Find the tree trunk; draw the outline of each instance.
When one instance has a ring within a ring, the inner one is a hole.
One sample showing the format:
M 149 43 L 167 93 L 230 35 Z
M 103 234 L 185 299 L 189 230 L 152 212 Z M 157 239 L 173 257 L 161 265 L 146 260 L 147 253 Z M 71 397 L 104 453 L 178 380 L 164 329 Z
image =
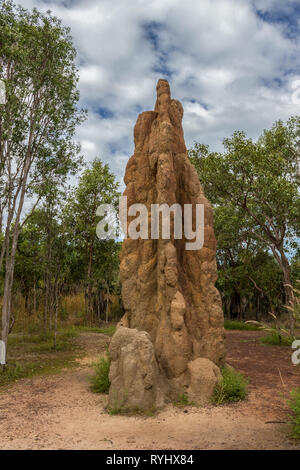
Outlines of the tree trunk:
M 109 287 L 107 283 L 106 285 L 107 291 L 106 306 L 106 323 L 108 323 L 108 314 L 109 298 Z
M 34 275 L 33 295 L 33 313 L 35 316 L 37 309 L 37 300 L 36 283 L 36 279 Z
M 44 298 L 44 312 L 43 319 L 44 327 L 44 331 L 47 331 L 48 314 L 49 306 L 49 276 L 47 272 L 46 271 L 45 282 L 45 288 L 44 293 L 45 291 Z
M 7 344 L 10 326 L 11 311 L 12 291 L 14 275 L 15 256 L 16 254 L 18 237 L 19 235 L 19 219 L 17 219 L 13 230 L 12 243 L 11 250 L 9 253 L 9 247 L 6 251 L 6 267 L 5 274 L 4 289 L 2 309 L 2 341 L 4 342 L 6 355 L 7 355 Z M 6 362 L 6 356 L 5 359 Z
M 87 297 L 88 311 L 89 319 L 92 326 L 93 323 L 93 314 L 92 295 L 92 285 L 91 281 L 92 267 L 92 258 L 93 250 L 91 246 L 88 251 L 89 255 L 88 262 L 87 282 Z
M 58 320 L 59 302 L 59 296 L 58 289 L 59 291 L 58 284 L 55 287 L 55 312 L 54 331 L 54 348 L 56 351 L 57 343 L 57 326 Z
M 7 259 L 6 266 L 4 289 L 2 309 L 2 340 L 5 345 L 5 354 L 7 351 L 7 344 L 9 329 L 10 316 L 11 306 L 11 270 L 12 268 L 10 259 Z M 5 364 L 6 362 L 6 353 L 4 358 Z
M 284 278 L 285 302 L 287 306 L 292 307 L 293 307 L 294 303 L 294 298 L 292 285 L 291 278 L 291 271 L 290 267 L 289 262 L 282 249 L 280 252 L 283 274 Z M 294 317 L 293 312 L 288 309 L 290 332 L 291 336 L 294 337 L 295 335 L 295 321 Z
M 285 302 L 286 306 L 293 307 L 294 303 L 294 299 L 291 278 L 291 270 L 290 265 L 288 259 L 285 254 L 282 244 L 278 246 L 272 246 L 272 251 L 278 263 L 282 270 L 284 279 Z M 293 313 L 290 309 L 288 309 L 290 334 L 293 338 L 295 335 L 295 321 Z

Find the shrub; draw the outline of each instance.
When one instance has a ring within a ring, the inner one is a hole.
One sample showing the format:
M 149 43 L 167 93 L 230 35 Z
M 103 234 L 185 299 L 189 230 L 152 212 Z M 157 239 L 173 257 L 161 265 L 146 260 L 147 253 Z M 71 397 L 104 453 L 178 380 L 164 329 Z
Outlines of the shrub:
M 274 332 L 270 334 L 262 337 L 261 339 L 260 337 L 260 342 L 265 345 L 272 345 L 291 346 L 293 339 L 290 337 L 282 336 L 276 332 Z
M 192 405 L 192 402 L 190 402 L 186 393 L 183 393 L 179 395 L 178 396 L 174 402 L 174 406 L 182 407 L 185 406 Z
M 257 325 L 261 330 L 268 331 L 270 335 L 262 339 L 263 344 L 274 345 L 291 345 L 294 340 L 297 339 L 297 332 L 300 328 L 300 290 L 292 286 L 290 286 L 292 290 L 292 302 L 290 302 L 290 305 L 285 305 L 286 310 L 288 310 L 289 314 L 289 318 L 290 328 L 287 329 L 281 325 L 278 318 L 272 310 L 269 314 L 273 320 L 273 325 L 269 325 L 265 323 L 256 321 L 248 321 L 249 324 Z M 294 328 L 291 328 L 291 319 L 293 319 L 294 323 Z M 295 282 L 300 283 L 300 279 Z
M 293 413 L 290 416 L 290 422 L 292 429 L 292 437 L 296 439 L 300 439 L 300 386 L 299 388 L 292 391 L 291 394 L 291 398 L 288 403 Z
M 243 322 L 227 320 L 225 320 L 224 324 L 224 328 L 227 330 L 242 330 L 255 331 L 259 329 L 258 325 Z
M 91 390 L 96 393 L 108 393 L 110 385 L 109 376 L 110 362 L 110 358 L 108 357 L 101 357 L 95 368 L 95 375 L 92 379 L 91 384 Z
M 231 368 L 225 367 L 221 369 L 223 380 L 221 383 L 216 386 L 212 399 L 215 404 L 221 404 L 227 402 L 236 402 L 242 400 L 246 398 L 248 393 L 247 388 L 248 382 L 243 375 L 239 372 Z

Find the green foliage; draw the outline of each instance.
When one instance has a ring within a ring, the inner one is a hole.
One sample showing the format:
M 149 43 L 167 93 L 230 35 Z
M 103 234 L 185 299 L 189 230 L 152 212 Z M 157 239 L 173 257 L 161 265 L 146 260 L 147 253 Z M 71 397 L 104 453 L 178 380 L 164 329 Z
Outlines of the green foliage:
M 77 337 L 83 332 L 89 332 L 103 334 L 111 336 L 115 330 L 113 325 L 104 328 L 82 327 L 71 327 L 60 329 L 57 333 L 56 348 L 54 348 L 54 332 L 46 332 L 35 334 L 21 335 L 23 334 L 13 334 L 8 337 L 9 354 L 7 367 L 2 372 L 0 368 L 0 387 L 15 381 L 21 378 L 30 377 L 38 375 L 46 375 L 56 373 L 64 368 L 76 366 L 75 358 L 82 354 L 81 349 L 74 340 Z
M 189 401 L 187 393 L 183 393 L 179 395 L 178 396 L 174 402 L 173 401 L 174 406 L 180 407 L 189 406 L 187 405 L 192 405 L 192 402 Z
M 292 437 L 298 440 L 300 440 L 300 388 L 296 389 L 291 392 L 291 398 L 288 403 L 291 410 L 292 410 L 292 414 L 290 416 L 290 423 L 292 430 Z
M 13 154 L 20 162 L 28 150 L 36 158 L 32 169 L 30 191 L 36 190 L 39 194 L 44 193 L 51 178 L 65 174 L 72 168 L 75 149 L 72 139 L 75 133 L 76 125 L 83 121 L 84 116 L 76 106 L 79 99 L 78 84 L 78 73 L 75 63 L 76 52 L 70 36 L 70 30 L 62 25 L 61 21 L 49 12 L 43 14 L 36 9 L 30 11 L 15 5 L 10 1 L 4 1 L 0 8 L 0 30 L 1 60 L 0 79 L 4 81 L 6 89 L 6 103 L 1 112 L 2 119 L 0 138 L 5 140 L 9 139 Z M 34 139 L 28 137 L 33 132 Z
M 102 319 L 119 319 L 122 314 L 122 308 L 120 298 L 119 265 L 119 255 L 121 243 L 114 240 L 99 240 L 96 234 L 96 229 L 99 218 L 96 213 L 98 205 L 102 203 L 110 203 L 117 204 L 118 199 L 117 184 L 107 165 L 96 159 L 91 166 L 84 172 L 78 188 L 67 196 L 58 188 L 52 187 L 44 201 L 30 216 L 22 228 L 17 246 L 14 287 L 25 298 L 25 309 L 28 316 L 33 318 L 38 313 L 41 317 L 39 327 L 53 328 L 57 314 L 57 321 L 73 319 L 76 314 L 76 324 L 99 324 Z M 67 304 L 63 299 L 67 296 Z M 16 321 L 16 328 L 20 327 Z M 58 303 L 58 312 L 55 310 Z
M 122 410 L 116 405 L 112 406 L 108 411 L 109 415 L 113 416 L 117 415 L 122 414 Z
M 260 328 L 256 325 L 255 325 L 243 322 L 226 320 L 224 322 L 224 328 L 227 330 L 243 330 L 252 331 L 256 331 Z
M 286 125 L 279 120 L 255 142 L 240 131 L 234 132 L 231 138 L 224 139 L 224 153 L 210 152 L 208 146 L 198 143 L 189 152 L 191 162 L 195 165 L 206 195 L 215 207 L 215 224 L 218 243 L 218 255 L 219 278 L 218 285 L 225 294 L 224 304 L 235 302 L 241 303 L 241 297 L 248 298 L 248 302 L 254 298 L 258 303 L 267 302 L 267 311 L 282 308 L 284 303 L 289 304 L 292 298 L 289 259 L 299 244 L 298 239 L 300 232 L 300 211 L 298 154 L 300 119 L 298 115 L 289 119 Z M 293 318 L 289 313 L 290 330 L 292 335 L 294 329 Z M 264 266 L 262 257 L 269 258 L 268 265 Z M 261 259 L 259 263 L 252 263 L 258 255 Z M 273 254 L 273 263 L 270 262 L 270 253 Z M 236 314 L 241 314 L 240 304 Z M 274 269 L 274 259 L 278 269 Z
M 89 331 L 92 331 L 98 333 L 99 333 L 110 336 L 111 337 L 113 336 L 116 330 L 116 326 L 112 325 L 111 326 L 99 328 L 94 328 Z M 84 331 L 87 329 L 83 328 L 83 332 Z
M 65 214 L 68 220 L 71 229 L 73 234 L 79 236 L 78 240 L 84 248 L 94 244 L 97 239 L 96 234 L 97 223 L 102 219 L 97 214 L 97 209 L 100 204 L 110 204 L 117 208 L 119 195 L 118 190 L 119 183 L 115 179 L 115 175 L 111 173 L 108 165 L 103 163 L 98 157 L 92 163 L 90 167 L 86 169 L 80 179 L 78 187 L 74 190 L 70 196 L 65 210 Z
M 62 340 L 59 338 L 56 342 L 55 346 L 54 343 L 53 339 L 44 342 L 40 344 L 36 344 L 34 345 L 30 348 L 30 352 L 38 352 L 42 353 L 43 352 L 47 353 L 53 351 L 71 351 L 75 349 L 75 347 L 70 341 L 66 340 Z
M 68 354 L 62 354 L 64 355 L 51 357 L 37 358 L 34 360 L 19 360 L 9 361 L 4 370 L 0 370 L 0 388 L 8 385 L 22 378 L 45 375 L 49 375 L 57 373 L 66 368 L 76 367 L 75 356 Z
M 103 204 L 110 204 L 117 210 L 119 197 L 118 184 L 115 179 L 115 175 L 111 173 L 109 167 L 99 159 L 95 159 L 89 168 L 84 171 L 78 186 L 69 196 L 64 212 L 64 217 L 69 235 L 68 239 L 77 255 L 77 266 L 84 266 L 85 269 L 80 271 L 80 275 L 86 286 L 87 316 L 90 322 L 97 316 L 99 321 L 101 312 L 108 320 L 108 306 L 112 300 L 112 295 L 120 292 L 119 277 L 119 255 L 121 244 L 113 239 L 98 239 L 96 231 L 98 223 L 102 221 L 103 217 L 97 215 L 97 208 Z M 116 226 L 116 238 L 118 233 Z
M 77 126 L 85 119 L 85 113 L 78 108 L 79 93 L 78 86 L 78 72 L 75 62 L 76 53 L 68 28 L 63 27 L 61 21 L 48 11 L 44 14 L 35 9 L 30 11 L 16 5 L 10 0 L 0 3 L 0 38 L 1 56 L 0 81 L 5 85 L 6 99 L 1 105 L 0 124 L 0 219 L 4 225 L 3 229 L 4 237 L 0 249 L 0 274 L 3 272 L 5 290 L 2 304 L 2 328 L 1 337 L 5 344 L 12 324 L 11 310 L 16 257 L 23 213 L 24 201 L 33 197 L 36 205 L 39 201 L 46 199 L 48 209 L 59 196 L 58 187 L 66 186 L 66 182 L 69 176 L 76 173 L 81 161 L 79 153 L 80 147 L 74 140 Z M 33 248 L 29 241 L 23 243 L 23 252 L 20 257 L 21 287 L 28 301 L 30 287 L 37 288 L 36 278 L 40 270 L 36 269 L 41 262 L 38 241 Z M 46 273 L 47 293 L 51 278 L 55 277 L 53 311 L 57 311 L 61 281 L 65 270 L 55 262 L 56 271 L 50 273 L 50 265 Z M 56 261 L 60 258 L 64 247 L 56 230 L 53 245 L 56 245 Z M 32 264 L 31 252 L 36 262 Z M 29 238 L 36 238 L 32 232 Z M 48 318 L 45 314 L 45 327 Z M 51 250 L 50 242 L 47 249 Z
M 116 326 L 112 325 L 105 327 L 99 327 L 79 326 L 74 326 L 68 330 L 67 331 L 73 332 L 77 335 L 81 332 L 87 332 L 98 333 L 106 335 L 112 337 L 116 330 Z
M 109 377 L 110 361 L 109 357 L 101 357 L 95 368 L 95 375 L 91 380 L 91 390 L 96 393 L 108 393 L 110 385 Z
M 269 334 L 260 338 L 260 342 L 265 345 L 270 346 L 277 346 L 275 345 L 282 346 L 291 346 L 291 345 L 293 341 L 294 340 L 289 337 L 283 336 L 281 335 L 277 332 L 273 332 Z
M 285 308 L 289 311 L 292 316 L 294 320 L 295 327 L 295 331 L 293 335 L 280 322 L 277 316 L 272 312 L 269 313 L 273 320 L 273 324 L 271 325 L 262 322 L 252 321 L 246 322 L 249 324 L 255 325 L 264 331 L 269 332 L 269 334 L 261 338 L 261 342 L 266 345 L 283 345 L 290 346 L 295 339 L 299 339 L 300 319 L 300 290 L 296 288 L 291 286 L 291 290 L 293 295 L 293 301 L 292 305 L 285 305 Z M 298 285 L 300 281 L 298 280 L 294 283 Z
M 293 302 L 292 305 L 287 305 L 285 306 L 286 308 L 294 318 L 296 330 L 297 332 L 297 329 L 300 329 L 300 280 L 296 280 L 295 283 L 295 287 L 292 287 L 293 298 Z
M 246 398 L 248 394 L 247 388 L 248 382 L 243 375 L 239 372 L 233 369 L 228 367 L 222 368 L 222 373 L 223 379 L 221 383 L 216 386 L 212 399 L 213 402 L 218 405 L 228 402 L 237 402 L 242 400 Z
M 224 153 L 210 153 L 208 147 L 196 143 L 194 147 L 190 152 L 191 161 L 195 164 L 205 188 L 208 198 L 214 203 L 228 203 L 240 210 L 242 215 L 247 218 L 248 227 L 252 232 L 254 239 L 260 234 L 266 243 L 269 243 L 267 228 L 273 233 L 272 222 L 279 228 L 288 224 L 290 230 L 299 226 L 299 217 L 300 203 L 298 195 L 297 154 L 295 151 L 297 146 L 297 136 L 299 131 L 300 121 L 298 116 L 290 119 L 286 125 L 279 121 L 269 130 L 264 132 L 260 139 L 256 143 L 246 137 L 243 132 L 236 131 L 232 137 L 224 140 Z M 259 226 L 260 231 L 256 232 L 255 224 Z

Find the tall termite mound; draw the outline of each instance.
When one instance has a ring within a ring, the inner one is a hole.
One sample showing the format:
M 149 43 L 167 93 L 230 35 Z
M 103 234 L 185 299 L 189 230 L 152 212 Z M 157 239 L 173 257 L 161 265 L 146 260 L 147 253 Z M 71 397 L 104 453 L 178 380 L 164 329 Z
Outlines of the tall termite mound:
M 126 312 L 111 344 L 111 377 L 110 406 L 118 401 L 118 406 L 125 408 L 139 407 L 143 408 L 162 403 L 164 398 L 172 399 L 185 392 L 194 402 L 203 403 L 208 400 L 213 388 L 220 377 L 219 366 L 223 364 L 225 356 L 223 318 L 220 295 L 215 286 L 217 277 L 216 258 L 216 241 L 214 236 L 212 207 L 204 195 L 196 170 L 189 161 L 182 128 L 183 108 L 180 102 L 171 98 L 169 83 L 165 80 L 159 80 L 157 86 L 157 99 L 154 111 L 147 111 L 139 115 L 134 131 L 135 152 L 128 162 L 124 180 L 126 185 L 127 207 L 138 203 L 146 206 L 149 214 L 149 228 L 151 224 L 151 204 L 180 205 L 184 214 L 184 205 L 189 204 L 195 209 L 197 204 L 204 205 L 204 242 L 202 248 L 188 251 L 186 244 L 192 241 L 185 238 L 182 226 L 183 239 L 174 239 L 174 218 L 171 217 L 170 239 L 163 239 L 161 232 L 158 239 L 125 239 L 122 247 L 120 271 L 123 303 Z M 196 211 L 193 209 L 193 227 L 196 222 Z M 143 372 L 141 363 L 147 364 L 148 370 Z M 132 395 L 139 396 L 132 402 Z M 128 224 L 132 221 L 133 217 L 128 217 Z M 147 332 L 146 336 L 141 337 L 142 332 Z

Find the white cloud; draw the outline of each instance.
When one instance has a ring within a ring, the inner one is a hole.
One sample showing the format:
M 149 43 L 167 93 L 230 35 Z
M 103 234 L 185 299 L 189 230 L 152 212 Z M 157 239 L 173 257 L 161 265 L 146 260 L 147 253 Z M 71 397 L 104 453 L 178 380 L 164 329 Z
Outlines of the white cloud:
M 108 162 L 120 180 L 124 173 L 126 161 L 133 151 L 133 126 L 140 111 L 150 109 L 154 106 L 156 81 L 162 74 L 159 70 L 163 69 L 171 74 L 170 81 L 173 97 L 181 100 L 185 108 L 184 127 L 187 147 L 195 140 L 210 144 L 214 149 L 220 149 L 223 139 L 237 129 L 245 130 L 249 135 L 256 137 L 277 119 L 286 119 L 292 114 L 299 114 L 299 105 L 292 100 L 292 81 L 298 78 L 296 71 L 300 64 L 298 36 L 291 38 L 286 34 L 289 24 L 265 21 L 255 12 L 291 14 L 297 1 L 261 0 L 244 1 L 228 0 L 137 0 L 79 0 L 73 1 L 19 0 L 23 7 L 36 6 L 44 11 L 50 9 L 70 27 L 78 53 L 78 62 L 80 73 L 81 105 L 89 108 L 89 119 L 77 132 L 87 161 L 98 155 Z

